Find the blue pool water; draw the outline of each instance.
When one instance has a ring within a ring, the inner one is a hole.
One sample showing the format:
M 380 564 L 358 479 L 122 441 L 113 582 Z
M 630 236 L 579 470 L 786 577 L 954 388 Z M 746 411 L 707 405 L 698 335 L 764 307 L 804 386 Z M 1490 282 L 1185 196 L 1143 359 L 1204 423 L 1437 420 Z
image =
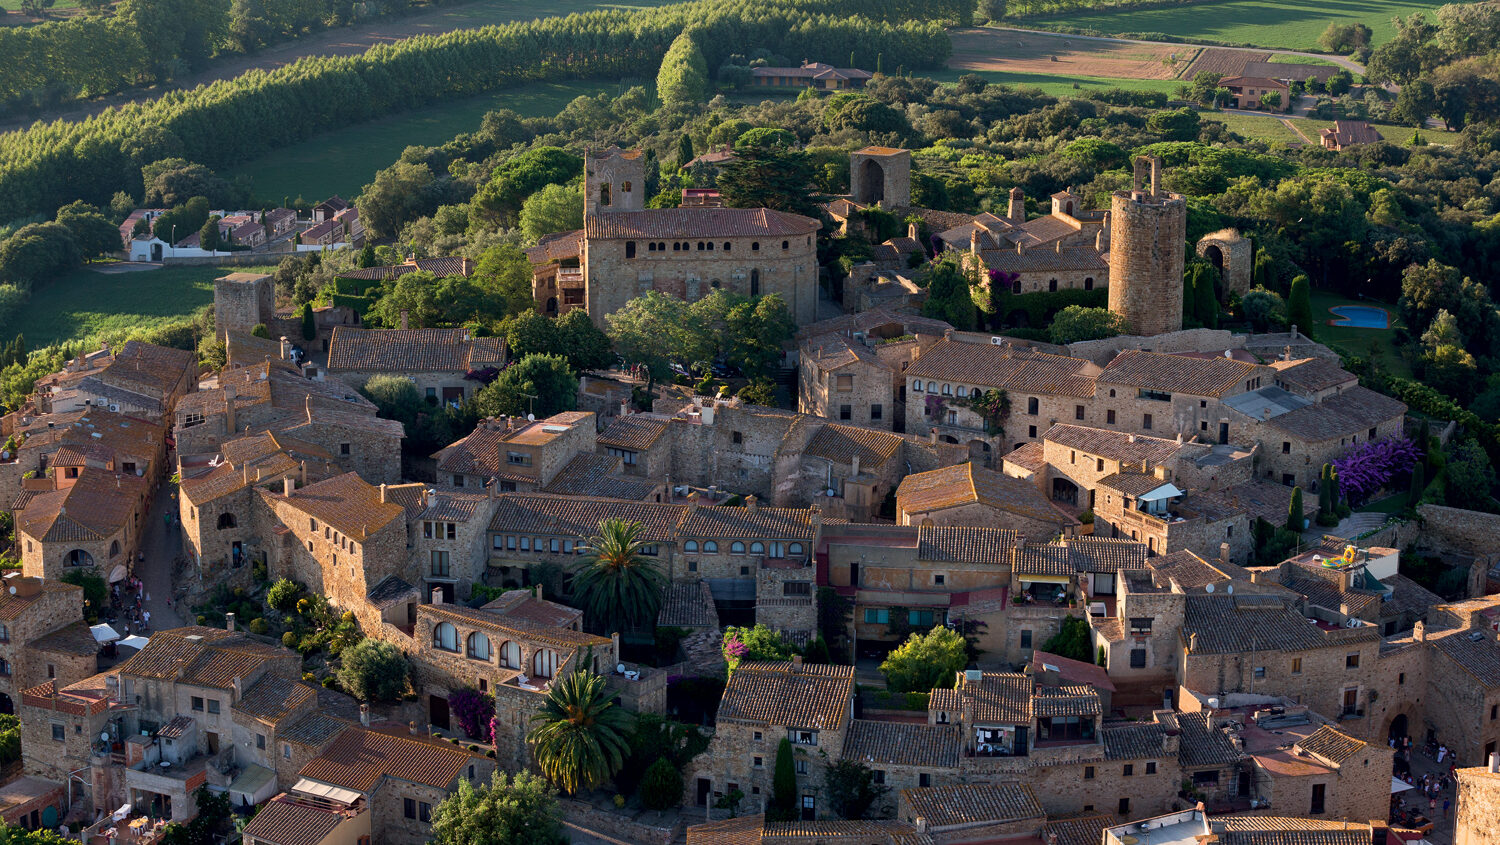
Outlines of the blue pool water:
M 1329 310 L 1343 319 L 1331 321 L 1331 325 L 1349 327 L 1384 329 L 1389 327 L 1389 314 L 1385 309 L 1376 307 L 1351 305 L 1334 307 Z

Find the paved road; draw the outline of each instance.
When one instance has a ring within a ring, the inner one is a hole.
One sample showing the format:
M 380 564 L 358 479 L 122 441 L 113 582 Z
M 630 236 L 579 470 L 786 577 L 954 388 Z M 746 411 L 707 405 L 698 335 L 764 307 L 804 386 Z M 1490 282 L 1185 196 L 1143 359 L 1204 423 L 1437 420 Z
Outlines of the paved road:
M 182 553 L 181 533 L 177 522 L 176 486 L 164 481 L 160 486 L 151 507 L 142 548 L 145 553 L 144 563 L 138 564 L 134 575 L 143 581 L 148 597 L 147 608 L 151 614 L 151 630 L 161 630 L 180 626 L 189 622 L 179 610 L 173 588 L 174 580 L 173 563 Z M 169 529 L 165 523 L 164 514 L 171 512 L 174 522 Z
M 1363 74 L 1365 70 L 1364 66 L 1345 57 L 1306 52 L 1265 48 L 1219 47 L 1215 45 L 1191 44 L 1180 42 L 1168 42 L 1099 36 L 1080 35 L 1008 26 L 996 28 L 1043 36 L 1071 39 L 1170 47 L 1199 47 L 1260 54 L 1268 52 L 1329 61 L 1358 74 Z

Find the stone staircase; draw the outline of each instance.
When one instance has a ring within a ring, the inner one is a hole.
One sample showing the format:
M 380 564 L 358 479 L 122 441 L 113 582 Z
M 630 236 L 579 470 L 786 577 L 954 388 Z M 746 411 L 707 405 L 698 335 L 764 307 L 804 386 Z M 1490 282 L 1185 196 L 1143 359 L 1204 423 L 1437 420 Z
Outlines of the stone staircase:
M 1335 527 L 1323 530 L 1323 534 L 1347 539 L 1356 537 L 1379 528 L 1385 524 L 1390 518 L 1389 514 L 1373 512 L 1353 513 L 1342 521 Z

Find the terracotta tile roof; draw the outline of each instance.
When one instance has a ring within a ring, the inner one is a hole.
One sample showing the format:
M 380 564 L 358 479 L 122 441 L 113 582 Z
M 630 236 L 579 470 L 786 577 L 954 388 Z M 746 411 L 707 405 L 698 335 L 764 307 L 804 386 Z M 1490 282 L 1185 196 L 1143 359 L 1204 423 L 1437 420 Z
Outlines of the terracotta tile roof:
M 597 441 L 600 446 L 612 447 L 630 451 L 643 452 L 649 450 L 665 432 L 670 422 L 669 418 L 653 414 L 632 414 L 614 418 L 604 430 L 598 434 Z
M 246 826 L 243 832 L 246 841 L 268 842 L 274 845 L 320 845 L 345 819 L 344 815 L 328 807 L 299 801 L 289 795 L 279 795 L 265 803 Z
M 1148 390 L 1212 397 L 1222 396 L 1251 378 L 1256 369 L 1256 365 L 1224 357 L 1203 358 L 1171 354 L 1129 350 L 1122 353 L 1107 364 L 1099 378 L 1099 382 Z
M 1183 588 L 1202 587 L 1210 583 L 1219 583 L 1235 579 L 1249 581 L 1250 573 L 1242 567 L 1216 560 L 1210 562 L 1189 550 L 1180 550 L 1166 555 L 1150 558 L 1146 563 L 1157 574 L 1159 583 L 1165 584 L 1174 579 Z
M 1424 616 L 1428 609 L 1443 602 L 1441 597 L 1403 575 L 1398 574 L 1382 580 L 1382 583 L 1393 590 L 1390 600 L 1386 602 L 1386 612 L 1391 614 L 1400 613 L 1411 613 Z
M 1279 597 L 1269 596 L 1188 595 L 1181 637 L 1184 642 L 1191 642 L 1196 634 L 1191 654 L 1229 654 L 1271 650 L 1298 651 L 1322 647 L 1324 640 L 1318 628 L 1310 623 Z
M 821 458 L 843 465 L 851 465 L 853 456 L 859 458 L 862 469 L 872 469 L 882 466 L 899 452 L 904 438 L 887 431 L 830 423 L 820 428 L 804 450 L 804 455 Z
M 1066 545 L 1079 572 L 1114 572 L 1130 569 L 1140 569 L 1145 567 L 1147 550 L 1143 544 L 1129 540 L 1094 537 L 1068 537 L 1061 542 Z
M 435 489 L 427 498 L 427 505 L 414 519 L 426 521 L 467 522 L 477 515 L 488 516 L 486 505 L 491 499 L 488 493 L 461 493 Z M 387 488 L 387 497 L 389 500 L 389 488 Z
M 1103 840 L 1102 835 L 1104 830 L 1115 825 L 1115 820 L 1107 814 L 1086 813 L 1081 815 L 1050 818 L 1045 828 L 1046 832 L 1057 836 L 1056 845 L 1098 845 Z
M 1096 486 L 1110 489 L 1128 496 L 1137 497 L 1143 495 L 1163 486 L 1171 484 L 1171 482 L 1157 478 L 1154 474 L 1135 471 L 1125 471 L 1111 474 L 1100 479 L 1096 482 Z
M 1308 441 L 1319 441 L 1352 435 L 1364 435 L 1368 429 L 1405 415 L 1407 407 L 1404 403 L 1360 386 L 1356 386 L 1323 400 L 1271 418 L 1266 424 L 1275 429 Z
M 621 476 L 622 458 L 592 453 L 581 453 L 576 455 L 553 478 L 541 492 L 552 494 L 642 501 L 650 497 L 659 485 L 639 478 Z
M 861 361 L 876 366 L 880 366 L 880 361 L 874 351 L 863 343 L 854 341 L 842 334 L 826 334 L 804 340 L 798 351 L 804 361 L 815 361 L 818 367 L 824 370 L 834 370 L 852 363 Z
M 182 494 L 192 503 L 201 505 L 260 482 L 261 478 L 272 478 L 299 470 L 304 460 L 316 467 L 321 463 L 324 472 L 334 466 L 335 457 L 322 447 L 301 441 L 287 435 L 265 432 L 234 439 L 221 444 L 220 451 L 223 461 L 206 472 L 198 475 L 184 475 L 181 481 Z
M 1153 465 L 1172 459 L 1183 446 L 1174 440 L 1130 434 L 1067 424 L 1055 424 L 1044 433 L 1044 440 L 1096 456 L 1118 461 L 1124 464 L 1139 466 L 1142 462 Z
M 1321 129 L 1320 134 L 1323 138 L 1332 139 L 1339 147 L 1357 144 L 1372 143 L 1383 140 L 1383 136 L 1371 125 L 1363 121 L 1335 121 L 1333 127 Z
M 1295 391 L 1316 392 L 1357 380 L 1356 376 L 1343 369 L 1338 363 L 1321 358 L 1312 357 L 1292 360 L 1275 360 L 1268 364 L 1277 371 L 1276 380 Z
M 1064 684 L 1056 687 L 1037 685 L 1033 692 L 1033 708 L 1037 717 L 1087 716 L 1098 716 L 1101 712 L 1101 703 L 1097 692 L 1091 686 L 1080 684 Z
M 1207 722 L 1208 714 L 1202 711 L 1194 713 L 1176 713 L 1176 720 L 1180 731 L 1178 756 L 1180 765 L 1187 768 L 1201 768 L 1230 765 L 1242 756 L 1223 731 L 1210 729 Z
M 961 742 L 960 731 L 958 725 L 932 725 L 876 721 L 856 719 L 852 721 L 845 738 L 842 755 L 844 759 L 854 759 L 871 768 L 878 768 L 882 765 L 897 765 L 927 768 L 957 768 Z
M 352 727 L 354 723 L 319 712 L 311 712 L 277 731 L 277 739 L 311 747 L 317 747 L 330 740 L 346 729 Z
M 718 628 L 718 617 L 708 582 L 704 581 L 691 582 L 673 581 L 667 588 L 657 620 L 658 627 Z
M 1487 636 L 1477 640 L 1470 639 L 1470 631 L 1460 629 L 1427 636 L 1435 647 L 1461 669 L 1487 689 L 1500 688 L 1500 649 L 1492 637 Z
M 277 723 L 295 711 L 317 699 L 317 689 L 302 682 L 271 674 L 267 674 L 246 689 L 238 701 L 232 707 L 232 711 L 273 723 Z
M 948 688 L 933 689 L 929 696 L 929 711 L 943 711 L 954 712 L 960 710 L 961 706 L 960 697 L 957 690 Z
M 72 486 L 59 490 L 39 492 L 32 496 L 15 516 L 17 530 L 42 542 L 87 542 L 104 540 L 126 527 L 131 515 L 151 487 L 151 481 L 135 475 L 88 468 L 82 471 Z
M 1223 828 L 1219 835 L 1220 840 L 1228 845 L 1371 845 L 1372 835 L 1370 825 L 1353 822 L 1293 817 L 1245 816 L 1241 817 L 1229 816 L 1221 819 L 1218 823 Z
M 482 606 L 483 610 L 497 614 L 518 624 L 557 627 L 574 627 L 583 615 L 582 611 L 559 603 L 537 598 L 533 591 L 526 589 L 509 591 Z
M 812 541 L 817 529 L 813 521 L 815 511 L 807 508 L 794 508 L 702 506 L 689 509 L 678 530 L 678 535 L 685 538 L 760 538 L 796 541 Z
M 468 276 L 472 274 L 474 267 L 473 263 L 462 257 L 456 256 L 418 259 L 408 263 L 348 270 L 337 273 L 339 277 L 348 279 L 386 281 L 398 278 L 408 273 L 418 271 L 430 273 L 439 278 L 450 276 Z
M 248 640 L 244 635 L 217 628 L 190 626 L 154 633 L 146 646 L 118 667 L 119 673 L 142 678 L 179 680 L 185 683 L 222 689 L 230 689 L 234 678 L 243 678 L 268 660 L 296 657 L 292 652 Z
M 418 608 L 418 615 L 427 614 L 439 617 L 451 622 L 482 628 L 503 638 L 527 640 L 565 649 L 576 649 L 610 644 L 610 639 L 561 627 L 535 624 L 520 616 L 512 616 L 502 613 L 447 604 L 439 605 L 423 605 Z
M 854 684 L 853 667 L 832 665 L 806 664 L 795 670 L 791 662 L 746 661 L 736 669 L 725 688 L 717 718 L 805 729 L 828 730 L 842 729 L 850 717 Z
M 1046 818 L 1044 812 L 1030 785 L 1025 784 L 967 784 L 902 790 L 901 797 L 909 807 L 912 815 L 926 819 L 930 829 Z
M 720 237 L 756 237 L 779 238 L 810 235 L 819 228 L 819 222 L 811 218 L 764 208 L 680 208 L 594 214 L 585 218 L 584 235 L 586 239 L 626 239 Z M 762 249 L 770 249 L 773 244 L 765 244 Z
M 1383 603 L 1383 593 L 1359 590 L 1343 590 L 1341 584 L 1341 573 L 1325 569 L 1295 564 L 1282 570 L 1278 583 L 1306 597 L 1308 603 L 1337 612 L 1347 604 L 1349 615 L 1362 617 L 1372 609 L 1377 617 Z
M 7 589 L 0 589 L 0 621 L 10 622 L 19 618 L 34 604 L 46 594 L 54 592 L 64 592 L 77 593 L 80 607 L 82 599 L 82 587 L 64 583 L 55 579 L 35 578 L 28 583 L 36 587 L 35 591 L 28 589 L 19 589 L 13 594 Z M 20 586 L 19 576 L 12 578 L 0 580 L 0 587 L 9 586 Z
M 408 601 L 420 601 L 420 591 L 414 586 L 395 575 L 388 575 L 368 590 L 367 599 L 372 605 L 383 610 Z
M 761 845 L 765 816 L 760 814 L 698 824 L 687 827 L 686 836 L 688 845 Z
M 1000 565 L 1010 562 L 1013 551 L 1021 546 L 1021 536 L 1015 530 L 961 526 L 924 526 L 918 528 L 917 547 L 918 560 L 930 562 L 947 562 Z
M 351 727 L 343 733 L 323 754 L 309 762 L 299 773 L 303 777 L 368 794 L 383 778 L 388 777 L 442 789 L 450 787 L 471 759 L 471 755 L 454 746 Z
M 100 649 L 100 645 L 94 637 L 87 622 L 80 620 L 26 643 L 26 649 L 35 651 L 88 657 L 96 655 Z
M 851 337 L 855 333 L 867 333 L 873 330 L 893 326 L 900 330 L 895 334 L 908 334 L 921 333 L 933 335 L 940 335 L 954 327 L 943 321 L 890 310 L 886 308 L 875 308 L 868 310 L 839 316 L 815 322 L 798 329 L 797 338 L 814 338 L 824 336 L 841 336 Z
M 529 262 L 533 264 L 545 264 L 551 261 L 578 257 L 582 251 L 583 229 L 551 234 L 542 237 L 536 245 L 525 250 Z
M 113 362 L 105 368 L 100 377 L 105 383 L 133 390 L 145 389 L 167 395 L 188 374 L 196 374 L 198 370 L 197 352 L 166 347 L 139 341 L 128 341 L 115 352 Z
M 898 507 L 908 515 L 924 513 L 976 503 L 1031 519 L 1065 526 L 1077 524 L 1076 520 L 1055 507 L 1034 484 L 968 463 L 906 476 L 897 488 Z
M 1034 472 L 1041 472 L 1046 466 L 1044 455 L 1044 443 L 1033 441 L 1022 444 L 1003 456 L 1003 462 L 1015 465 Z
M 305 514 L 331 526 L 344 535 L 361 542 L 395 520 L 404 518 L 405 512 L 401 505 L 388 501 L 380 502 L 380 489 L 364 481 L 355 473 L 351 472 L 308 485 L 295 491 L 285 499 L 291 506 Z
M 912 824 L 897 820 L 848 820 L 825 819 L 813 821 L 768 822 L 763 826 L 761 845 L 803 845 L 808 842 L 829 843 L 848 842 L 853 845 L 933 845 L 934 840 L 930 834 L 917 832 Z
M 1007 390 L 1013 392 L 1090 398 L 1094 396 L 1095 379 L 1088 374 L 1095 366 L 1086 360 L 985 343 L 975 343 L 946 339 L 933 345 L 913 362 L 904 375 L 909 379 L 917 378 Z
M 671 540 L 688 507 L 681 505 L 608 501 L 530 494 L 502 494 L 489 527 L 491 531 L 505 533 L 524 533 L 587 539 L 598 533 L 598 525 L 605 519 L 618 518 L 641 523 L 644 528 L 642 539 L 647 542 L 662 542 Z
M 1165 753 L 1163 748 L 1166 731 L 1165 726 L 1155 722 L 1149 723 L 1100 728 L 1099 735 L 1105 747 L 1106 759 L 1117 760 L 1130 760 L 1162 757 Z
M 169 739 L 181 739 L 194 727 L 194 720 L 191 716 L 177 715 L 156 731 L 156 736 Z
M 1030 724 L 1034 713 L 1032 703 L 1033 679 L 1029 676 L 1018 673 L 985 672 L 979 682 L 964 680 L 958 690 L 960 698 L 972 698 L 975 705 L 975 722 L 983 724 L 989 723 L 1020 725 Z
M 1325 760 L 1338 767 L 1366 748 L 1368 744 L 1336 729 L 1325 725 L 1305 738 L 1297 742 L 1296 746 L 1307 752 Z
M 328 367 L 331 371 L 421 372 L 461 372 L 504 362 L 504 341 L 499 338 L 471 338 L 468 329 L 373 330 L 336 326 L 329 344 Z
M 1285 522 L 1289 510 L 1293 487 L 1261 479 L 1226 487 L 1216 491 L 1194 492 L 1182 500 L 1184 505 L 1195 509 L 1208 508 L 1227 514 L 1244 513 L 1252 520 L 1261 518 L 1278 525 Z M 1304 500 L 1304 508 L 1309 515 L 1317 510 L 1315 496 L 1313 501 Z

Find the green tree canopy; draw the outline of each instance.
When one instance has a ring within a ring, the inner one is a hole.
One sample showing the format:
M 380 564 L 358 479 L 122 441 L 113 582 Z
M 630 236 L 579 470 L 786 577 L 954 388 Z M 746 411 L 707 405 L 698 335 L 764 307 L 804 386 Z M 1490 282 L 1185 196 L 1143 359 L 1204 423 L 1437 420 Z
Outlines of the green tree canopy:
M 535 309 L 529 308 L 504 323 L 507 347 L 512 357 L 519 358 L 536 354 L 556 355 L 564 354 L 556 323 L 551 319 L 538 313 Z
M 407 692 L 409 665 L 405 656 L 390 643 L 366 637 L 341 652 L 338 678 L 341 686 L 358 700 L 369 702 L 395 702 Z
M 78 200 L 60 209 L 56 216 L 56 221 L 68 229 L 82 257 L 88 259 L 120 251 L 122 244 L 118 226 L 110 221 L 95 207 Z
M 643 553 L 643 524 L 612 518 L 601 522 L 595 535 L 588 540 L 586 562 L 573 578 L 574 596 L 585 612 L 589 626 L 599 632 L 609 634 L 653 626 L 662 601 L 666 578 L 657 561 Z
M 581 372 L 606 370 L 616 362 L 608 336 L 592 321 L 586 310 L 580 308 L 571 311 L 558 318 L 555 325 L 560 348 L 575 370 Z
M 532 717 L 533 726 L 526 737 L 544 777 L 569 795 L 601 785 L 618 771 L 629 752 L 627 738 L 633 723 L 632 715 L 618 706 L 616 694 L 607 690 L 604 678 L 588 669 L 571 672 L 551 686 L 539 712 Z
M 928 692 L 935 688 L 945 687 L 952 684 L 955 674 L 967 665 L 967 652 L 963 637 L 954 630 L 941 626 L 924 633 L 914 633 L 901 645 L 889 654 L 878 670 L 886 677 L 888 687 L 894 692 Z
M 525 200 L 520 213 L 520 226 L 526 237 L 534 241 L 548 234 L 581 229 L 583 224 L 583 193 L 581 185 L 566 186 L 557 184 L 549 184 Z
M 709 86 L 708 65 L 692 33 L 685 30 L 672 43 L 662 60 L 657 79 L 657 95 L 665 103 L 698 103 L 706 100 Z
M 1058 312 L 1048 329 L 1051 342 L 1055 344 L 1067 344 L 1082 341 L 1109 338 L 1119 335 L 1124 329 L 1123 317 L 1105 308 L 1091 308 L 1078 305 L 1070 305 Z
M 433 809 L 431 841 L 437 845 L 556 845 L 566 837 L 554 791 L 543 778 L 522 770 L 509 777 L 504 771 L 496 771 L 489 782 L 476 789 L 466 778 L 459 778 L 457 789 Z
M 487 248 L 476 261 L 472 280 L 481 286 L 488 296 L 496 301 L 502 316 L 516 315 L 535 305 L 532 290 L 532 270 L 529 261 L 519 247 L 509 244 Z
M 1296 325 L 1301 333 L 1305 334 L 1308 338 L 1315 338 L 1317 332 L 1310 299 L 1310 281 L 1306 275 L 1299 275 L 1292 280 L 1287 301 L 1287 317 L 1289 324 Z
M 495 381 L 480 390 L 474 398 L 475 411 L 482 416 L 517 415 L 524 416 L 532 412 L 539 419 L 564 411 L 574 410 L 577 406 L 578 380 L 565 357 L 543 354 L 525 356 L 502 371 Z
M 724 204 L 729 207 L 746 208 L 763 207 L 818 218 L 820 214 L 816 196 L 809 192 L 808 187 L 814 180 L 814 173 L 804 153 L 775 146 L 750 146 L 736 151 L 736 157 L 720 164 L 717 182 Z
M 876 802 L 889 792 L 889 788 L 876 784 L 873 772 L 858 760 L 846 758 L 828 767 L 824 776 L 824 783 L 831 809 L 840 819 L 857 820 L 867 818 Z
M 514 223 L 526 198 L 550 184 L 566 184 L 582 175 L 584 161 L 581 157 L 559 147 L 538 145 L 504 161 L 495 168 L 489 180 L 476 194 L 473 204 L 483 213 L 503 223 Z
M 1058 633 L 1046 641 L 1042 650 L 1063 657 L 1090 663 L 1094 656 L 1090 644 L 1091 636 L 1088 622 L 1081 617 L 1069 616 L 1063 619 Z

